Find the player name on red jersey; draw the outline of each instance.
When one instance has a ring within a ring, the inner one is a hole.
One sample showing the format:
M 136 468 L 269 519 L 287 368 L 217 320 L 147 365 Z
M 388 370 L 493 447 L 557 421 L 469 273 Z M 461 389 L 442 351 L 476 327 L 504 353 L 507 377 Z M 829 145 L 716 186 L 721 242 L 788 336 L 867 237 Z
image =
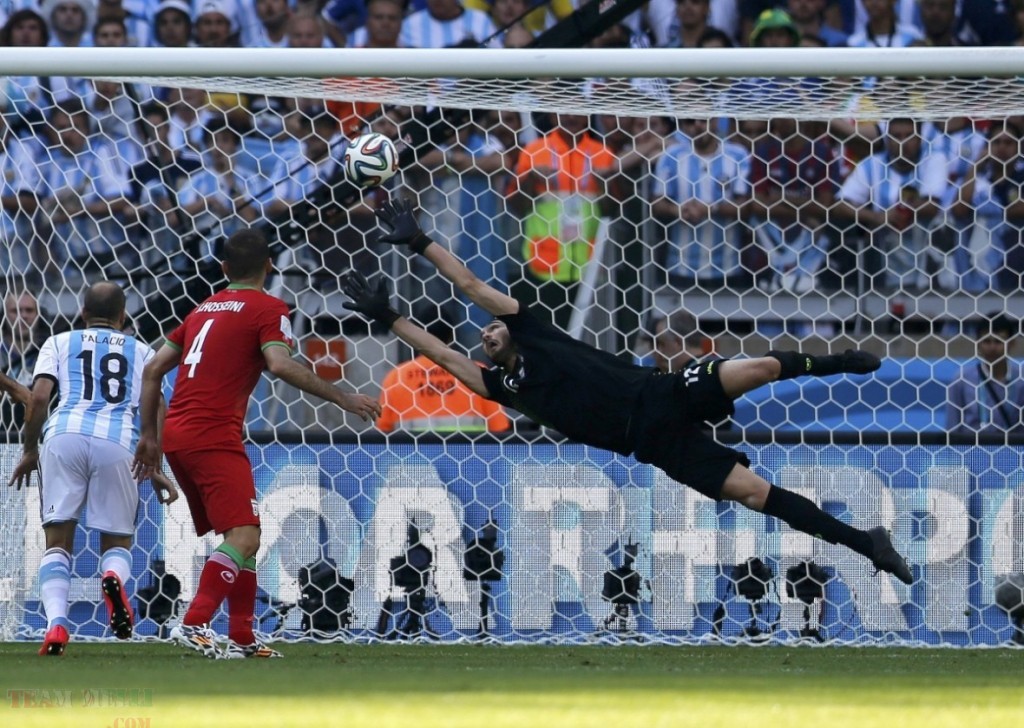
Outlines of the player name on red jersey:
M 195 308 L 196 312 L 207 312 L 211 313 L 224 311 L 239 312 L 243 310 L 245 303 L 240 301 L 206 301 Z

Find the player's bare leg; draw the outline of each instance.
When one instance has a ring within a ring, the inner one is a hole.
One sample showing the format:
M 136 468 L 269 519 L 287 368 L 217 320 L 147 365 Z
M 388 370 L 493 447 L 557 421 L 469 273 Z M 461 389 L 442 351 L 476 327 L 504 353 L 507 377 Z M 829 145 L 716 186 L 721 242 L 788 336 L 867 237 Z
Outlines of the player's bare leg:
M 127 593 L 124 586 L 131 574 L 132 559 L 131 552 L 131 537 L 104 533 L 100 539 L 101 554 L 101 587 L 108 614 L 108 620 L 112 631 L 119 640 L 129 639 L 133 633 L 134 616 Z
M 74 521 L 47 524 L 44 528 L 46 550 L 40 563 L 38 580 L 40 597 L 47 619 L 47 629 L 39 655 L 62 656 L 70 637 L 70 623 L 67 617 L 68 605 L 68 596 L 70 589 L 70 557 L 76 525 Z
M 778 360 L 770 357 L 727 360 L 719 363 L 719 377 L 726 395 L 734 400 L 748 392 L 775 381 L 779 378 L 782 369 Z
M 780 519 L 795 529 L 834 544 L 841 544 L 870 559 L 877 570 L 891 573 L 905 583 L 912 584 L 913 576 L 905 560 L 893 547 L 888 531 L 880 526 L 864 531 L 846 524 L 825 512 L 810 500 L 799 494 L 774 486 L 744 466 L 737 464 L 727 477 L 721 492 L 721 499 L 735 501 L 749 508 Z
M 877 370 L 881 365 L 880 359 L 868 351 L 849 349 L 841 354 L 817 356 L 794 352 L 771 351 L 764 357 L 723 361 L 719 366 L 719 376 L 726 395 L 734 399 L 746 393 L 771 382 L 803 376 L 821 377 L 844 373 L 857 374 L 866 374 Z

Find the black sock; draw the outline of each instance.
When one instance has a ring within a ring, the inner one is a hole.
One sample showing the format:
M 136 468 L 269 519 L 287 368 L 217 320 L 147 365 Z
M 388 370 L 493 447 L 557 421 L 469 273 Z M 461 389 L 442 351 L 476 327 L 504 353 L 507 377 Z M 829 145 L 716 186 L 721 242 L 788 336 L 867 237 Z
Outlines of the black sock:
M 872 541 L 866 532 L 848 525 L 825 512 L 810 500 L 798 494 L 772 485 L 763 508 L 763 513 L 780 519 L 795 529 L 832 543 L 846 546 L 871 559 L 872 549 Z
M 791 379 L 800 376 L 813 376 L 818 377 L 827 376 L 843 372 L 843 355 L 829 355 L 817 356 L 791 351 L 785 351 L 771 350 L 765 355 L 779 360 L 782 369 L 779 380 Z

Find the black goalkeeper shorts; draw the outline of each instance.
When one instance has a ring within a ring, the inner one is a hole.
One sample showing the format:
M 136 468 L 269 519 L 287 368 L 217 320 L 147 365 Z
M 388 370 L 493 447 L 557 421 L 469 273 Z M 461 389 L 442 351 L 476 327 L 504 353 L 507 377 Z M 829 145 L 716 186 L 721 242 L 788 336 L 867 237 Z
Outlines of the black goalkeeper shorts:
M 749 467 L 751 461 L 741 452 L 716 442 L 705 429 L 705 422 L 716 422 L 734 414 L 733 400 L 725 394 L 718 373 L 718 366 L 725 360 L 715 360 L 690 367 L 675 373 L 653 377 L 645 388 L 632 419 L 631 430 L 634 455 L 638 461 L 654 465 L 676 480 L 715 500 L 721 500 L 722 485 L 737 463 Z

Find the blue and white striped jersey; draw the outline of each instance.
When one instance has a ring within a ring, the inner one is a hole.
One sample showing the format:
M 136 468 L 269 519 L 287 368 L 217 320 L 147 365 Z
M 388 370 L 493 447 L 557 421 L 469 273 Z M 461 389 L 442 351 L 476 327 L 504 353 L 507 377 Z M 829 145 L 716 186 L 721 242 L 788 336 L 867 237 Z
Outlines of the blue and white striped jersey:
M 153 349 L 133 337 L 109 328 L 88 328 L 58 334 L 45 341 L 38 356 L 34 377 L 48 377 L 56 382 L 60 400 L 44 426 L 44 439 L 65 433 L 78 434 L 116 442 L 133 452 L 138 438 L 138 429 L 135 420 L 141 393 L 141 379 L 144 366 L 154 355 Z
M 652 188 L 652 199 L 666 198 L 680 204 L 694 199 L 711 206 L 727 200 L 733 200 L 745 193 L 749 166 L 749 156 L 743 148 L 731 143 L 720 144 L 713 153 L 703 156 L 694 151 L 691 141 L 687 140 L 668 148 L 656 164 Z M 705 222 L 692 224 L 679 219 L 668 224 L 668 238 L 671 243 L 666 264 L 671 273 L 707 280 L 718 279 L 740 272 L 737 226 L 733 220 L 714 216 Z
M 452 46 L 470 38 L 478 43 L 491 38 L 486 47 L 499 47 L 493 36 L 496 29 L 489 15 L 478 10 L 466 9 L 458 16 L 450 20 L 437 20 L 426 10 L 415 12 L 405 18 L 403 22 L 399 40 L 400 46 L 416 48 L 443 48 Z

